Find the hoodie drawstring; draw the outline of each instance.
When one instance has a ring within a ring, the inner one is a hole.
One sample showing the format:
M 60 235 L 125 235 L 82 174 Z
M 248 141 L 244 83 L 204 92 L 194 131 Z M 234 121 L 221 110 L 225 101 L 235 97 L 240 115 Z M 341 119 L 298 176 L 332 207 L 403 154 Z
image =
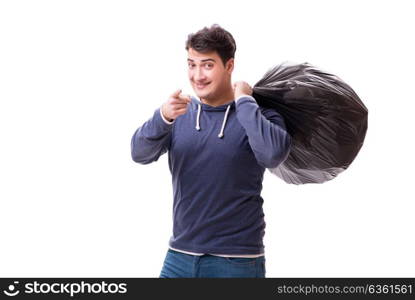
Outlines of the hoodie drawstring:
M 230 108 L 231 105 L 229 104 L 227 107 L 223 121 L 220 132 L 218 135 L 219 138 L 222 138 L 224 135 L 224 130 L 226 123 Z M 200 118 L 201 108 L 201 104 L 198 104 L 198 109 L 196 121 L 196 130 L 198 130 L 198 132 L 201 128 L 200 127 Z
M 223 134 L 224 129 L 227 119 L 230 108 L 230 105 L 228 105 L 225 114 L 221 129 L 220 133 L 219 133 L 218 137 L 221 138 L 224 136 L 224 132 Z
M 196 128 L 199 132 L 200 128 L 201 130 L 199 121 L 200 120 L 201 106 L 202 105 L 198 104 L 197 120 L 196 121 Z

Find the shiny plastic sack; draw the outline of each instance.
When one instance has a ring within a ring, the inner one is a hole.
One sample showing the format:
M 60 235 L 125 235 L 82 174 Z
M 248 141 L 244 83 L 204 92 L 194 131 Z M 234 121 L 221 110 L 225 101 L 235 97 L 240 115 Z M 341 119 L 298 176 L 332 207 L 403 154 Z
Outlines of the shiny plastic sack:
M 322 183 L 332 179 L 348 168 L 358 153 L 363 144 L 367 128 L 368 110 L 351 87 L 334 75 L 322 71 L 307 63 L 299 64 L 292 64 L 284 63 L 269 70 L 253 87 L 253 96 L 260 106 L 274 109 L 282 115 L 285 121 L 287 129 L 292 138 L 292 145 L 290 153 L 286 160 L 277 167 L 269 170 L 286 182 L 295 184 L 316 183 Z

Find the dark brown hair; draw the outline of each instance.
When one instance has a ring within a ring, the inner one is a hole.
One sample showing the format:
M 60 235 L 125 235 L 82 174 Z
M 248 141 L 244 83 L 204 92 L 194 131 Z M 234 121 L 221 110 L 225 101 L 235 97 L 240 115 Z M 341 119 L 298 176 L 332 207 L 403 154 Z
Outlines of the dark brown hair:
M 232 35 L 227 31 L 221 27 L 217 24 L 213 24 L 210 28 L 206 27 L 200 30 L 195 33 L 189 34 L 186 43 L 185 49 L 188 50 L 192 48 L 197 51 L 203 53 L 207 53 L 212 51 L 216 51 L 220 57 L 224 66 L 230 58 L 234 58 L 235 53 L 236 49 L 236 44 L 234 39 Z

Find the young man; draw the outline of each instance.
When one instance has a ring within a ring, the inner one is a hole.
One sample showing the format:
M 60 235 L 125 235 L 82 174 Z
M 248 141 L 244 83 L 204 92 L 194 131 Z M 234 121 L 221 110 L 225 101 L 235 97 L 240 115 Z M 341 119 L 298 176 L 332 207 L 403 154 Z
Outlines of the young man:
M 152 163 L 168 150 L 168 159 L 173 181 L 173 231 L 160 277 L 265 277 L 265 260 L 263 238 L 265 231 L 264 214 L 262 208 L 263 200 L 260 195 L 265 168 L 274 168 L 287 158 L 291 144 L 291 138 L 287 132 L 282 118 L 276 111 L 259 107 L 252 96 L 252 88 L 245 82 L 231 83 L 236 46 L 232 34 L 215 24 L 188 36 L 186 47 L 188 54 L 188 71 L 189 79 L 197 97 L 182 95 L 180 90 L 175 91 L 161 107 L 156 109 L 152 117 L 135 131 L 131 141 L 131 153 L 134 161 L 143 164 Z

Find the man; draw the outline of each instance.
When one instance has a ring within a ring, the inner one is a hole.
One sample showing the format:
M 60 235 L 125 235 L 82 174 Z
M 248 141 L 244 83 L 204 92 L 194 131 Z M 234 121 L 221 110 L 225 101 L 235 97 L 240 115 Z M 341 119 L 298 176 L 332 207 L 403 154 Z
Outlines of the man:
M 232 34 L 215 24 L 188 36 L 186 47 L 188 54 L 188 77 L 197 97 L 183 95 L 180 90 L 175 91 L 165 103 L 155 111 L 153 116 L 134 133 L 131 142 L 132 157 L 135 162 L 146 164 L 157 161 L 160 156 L 168 151 L 169 167 L 172 175 L 174 199 L 173 206 L 173 231 L 160 277 L 265 277 L 265 258 L 263 240 L 265 225 L 262 207 L 263 200 L 260 195 L 265 168 L 274 168 L 287 158 L 291 144 L 291 138 L 287 132 L 282 118 L 276 111 L 259 107 L 252 96 L 252 88 L 245 82 L 231 83 L 231 76 L 234 66 L 235 43 Z

